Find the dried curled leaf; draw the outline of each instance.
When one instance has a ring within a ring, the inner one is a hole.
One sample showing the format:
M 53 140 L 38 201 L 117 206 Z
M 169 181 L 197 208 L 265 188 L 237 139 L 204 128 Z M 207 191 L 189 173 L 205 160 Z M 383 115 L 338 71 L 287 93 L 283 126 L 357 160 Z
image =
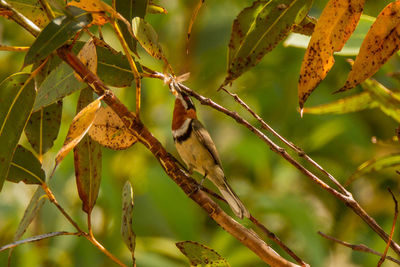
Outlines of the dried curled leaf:
M 302 109 L 306 100 L 311 93 L 325 77 L 334 64 L 334 60 L 333 53 L 341 50 L 348 39 L 355 29 L 361 16 L 365 0 L 356 0 L 352 1 L 342 0 L 330 0 L 324 9 L 316 25 L 302 63 L 298 87 L 299 106 Z
M 116 113 L 108 106 L 100 109 L 92 126 L 89 131 L 90 137 L 99 143 L 103 146 L 116 150 L 120 150 L 128 148 L 134 144 L 138 139 L 130 132 Z
M 62 147 L 58 153 L 56 157 L 56 167 L 64 158 L 81 140 L 85 135 L 89 129 L 93 122 L 100 107 L 102 97 L 100 97 L 94 101 L 87 106 L 78 113 L 74 118 L 69 128 L 66 138 Z
M 181 251 L 189 260 L 191 265 L 194 266 L 201 265 L 201 266 L 205 265 L 218 266 L 224 266 L 228 267 L 230 266 L 228 262 L 214 250 L 208 247 L 196 242 L 192 241 L 185 241 L 176 243 L 176 245 Z
M 359 84 L 376 73 L 379 69 L 400 47 L 400 1 L 395 1 L 385 7 L 378 16 L 368 32 L 361 46 L 360 51 L 349 74 L 345 84 L 339 91 L 344 91 L 352 88 Z
M 90 214 L 96 202 L 100 187 L 102 163 L 102 154 L 100 145 L 92 140 L 89 135 L 85 135 L 80 142 L 74 149 L 74 162 L 76 181 L 79 196 L 82 201 L 82 210 L 87 213 Z M 78 112 L 93 101 L 93 92 L 90 88 L 82 89 L 78 102 L 77 111 Z
M 105 8 L 106 4 L 103 1 L 99 0 L 80 0 L 78 1 L 72 1 L 67 4 L 69 6 L 74 6 L 91 13 L 93 18 L 92 24 L 99 25 L 103 25 L 109 21 L 104 13 L 109 8 Z
M 82 48 L 78 54 L 77 56 L 80 60 L 92 73 L 96 74 L 97 72 L 97 53 L 93 38 L 90 38 Z M 80 76 L 78 74 L 74 72 L 75 77 L 78 81 L 83 82 L 84 82 Z

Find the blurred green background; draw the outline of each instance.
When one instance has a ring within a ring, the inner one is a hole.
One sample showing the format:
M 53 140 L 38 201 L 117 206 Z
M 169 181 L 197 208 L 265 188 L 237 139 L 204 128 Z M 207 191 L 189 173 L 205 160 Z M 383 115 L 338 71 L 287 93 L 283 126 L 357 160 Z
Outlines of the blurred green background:
M 362 220 L 335 198 L 323 191 L 279 156 L 271 151 L 263 142 L 230 118 L 196 102 L 200 118 L 209 130 L 218 148 L 229 182 L 253 215 L 261 221 L 303 259 L 312 266 L 376 266 L 379 257 L 351 250 L 319 237 L 318 230 L 345 241 L 357 244 L 361 243 L 382 252 L 386 244 Z M 258 257 L 217 225 L 169 179 L 153 156 L 140 143 L 124 151 L 103 150 L 103 173 L 100 192 L 93 214 L 94 233 L 100 242 L 128 265 L 130 261 L 130 253 L 123 243 L 120 234 L 121 210 L 121 191 L 126 180 L 130 180 L 134 188 L 135 200 L 133 226 L 137 236 L 137 266 L 187 266 L 188 262 L 175 246 L 175 242 L 186 240 L 199 242 L 216 250 L 233 266 L 265 266 Z M 304 50 L 280 44 L 253 69 L 234 82 L 231 91 L 237 93 L 245 101 L 279 133 L 302 148 L 323 167 L 344 183 L 360 164 L 372 158 L 398 151 L 398 145 L 374 145 L 370 140 L 374 136 L 379 140 L 391 140 L 398 126 L 396 122 L 376 109 L 345 115 L 306 115 L 301 119 L 297 109 L 297 81 Z M 252 1 L 234 0 L 206 1 L 194 25 L 188 55 L 185 48 L 185 40 L 188 22 L 196 1 L 159 0 L 160 4 L 168 9 L 168 15 L 149 15 L 145 18 L 154 26 L 167 57 L 177 74 L 190 73 L 190 79 L 184 83 L 199 93 L 242 115 L 259 126 L 227 93 L 216 91 L 226 74 L 227 50 L 233 20 L 242 9 L 251 5 Z M 85 239 L 72 236 L 62 236 L 32 244 L 23 245 L 14 250 L 11 266 L 109 266 L 114 264 Z M 393 168 L 363 176 L 351 185 L 350 189 L 364 208 L 388 233 L 392 224 L 394 205 L 387 187 L 399 194 L 398 176 Z M 174 98 L 162 81 L 145 78 L 143 82 L 143 101 L 142 118 L 145 124 L 173 155 L 178 157 L 173 142 L 170 127 Z M 10 243 L 35 187 L 7 182 L 0 195 L 0 245 Z M 61 164 L 50 184 L 60 204 L 84 227 L 86 221 L 76 187 L 71 153 Z M 335 66 L 309 99 L 305 106 L 327 103 L 362 90 L 358 87 L 344 94 L 331 94 L 343 85 L 350 69 L 345 57 L 337 57 Z M 74 231 L 63 216 L 47 202 L 24 237 L 60 230 Z M 77 93 L 65 98 L 62 128 L 55 145 L 44 157 L 44 167 L 48 174 L 53 165 L 55 155 L 62 145 L 69 125 L 75 113 Z M 13 22 L 0 17 L 0 44 L 17 46 L 30 45 L 34 38 Z M 25 53 L 0 52 L 0 80 L 20 70 Z M 393 90 L 400 85 L 385 74 L 398 70 L 400 63 L 397 54 L 374 77 Z M 128 107 L 134 107 L 135 99 L 134 88 L 114 89 Z M 365 14 L 376 16 L 390 1 L 366 1 Z M 162 72 L 162 63 L 151 58 L 139 49 L 143 64 Z M 310 14 L 318 17 L 327 1 L 316 0 Z M 115 49 L 120 49 L 112 32 L 105 26 L 105 38 Z M 5 266 L 8 254 L 7 250 L 0 253 L 0 266 Z M 265 241 L 289 260 L 288 255 L 270 241 Z M 229 207 L 221 202 L 222 207 L 229 213 Z M 399 241 L 399 234 L 395 233 L 394 240 Z M 252 227 L 250 222 L 244 221 L 245 226 Z M 207 180 L 204 185 L 214 188 Z M 29 146 L 24 137 L 20 141 Z M 393 266 L 388 261 L 383 266 Z M 266 239 L 257 229 L 253 229 Z

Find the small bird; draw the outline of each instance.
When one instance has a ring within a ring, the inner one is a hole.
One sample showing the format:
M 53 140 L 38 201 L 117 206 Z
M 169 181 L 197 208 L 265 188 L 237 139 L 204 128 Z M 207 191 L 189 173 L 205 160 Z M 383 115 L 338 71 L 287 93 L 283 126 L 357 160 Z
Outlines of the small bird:
M 206 178 L 210 179 L 219 190 L 231 208 L 235 215 L 242 219 L 243 216 L 249 218 L 250 214 L 234 192 L 228 184 L 226 180 L 219 156 L 215 145 L 206 129 L 197 118 L 195 106 L 189 96 L 181 90 L 173 92 L 176 97 L 172 122 L 172 132 L 176 148 L 180 156 L 187 166 L 190 174 L 195 170 Z

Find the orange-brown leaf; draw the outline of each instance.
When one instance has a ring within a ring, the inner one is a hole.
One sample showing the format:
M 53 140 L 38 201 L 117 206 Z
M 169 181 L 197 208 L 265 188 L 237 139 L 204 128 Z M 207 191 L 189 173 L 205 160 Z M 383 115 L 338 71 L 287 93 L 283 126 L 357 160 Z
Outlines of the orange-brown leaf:
M 355 29 L 357 25 L 362 12 L 365 0 L 355 0 L 351 1 L 345 0 L 330 0 L 324 9 L 318 21 L 311 39 L 301 66 L 298 88 L 299 104 L 301 109 L 308 97 L 317 86 L 324 79 L 334 63 L 333 53 L 341 50 L 348 39 Z
M 80 0 L 79 2 L 77 1 L 72 1 L 67 4 L 70 6 L 75 6 L 86 11 L 88 11 L 92 13 L 92 15 L 93 19 L 92 24 L 99 25 L 103 25 L 108 22 L 107 18 L 104 13 L 106 10 L 107 12 L 109 8 L 112 8 L 103 2 L 99 0 Z
M 63 146 L 58 153 L 56 157 L 56 167 L 64 158 L 80 141 L 85 135 L 89 129 L 93 122 L 100 107 L 101 103 L 101 97 L 100 97 L 94 101 L 87 106 L 83 109 L 76 115 L 72 121 L 65 140 Z
M 90 137 L 99 143 L 103 146 L 107 147 L 114 150 L 120 150 L 128 148 L 134 144 L 138 139 L 130 132 L 116 113 L 108 106 L 100 109 L 92 126 L 89 131 Z
M 380 13 L 368 32 L 360 48 L 360 50 L 345 84 L 339 91 L 344 91 L 352 88 L 359 84 L 376 73 L 379 69 L 400 47 L 400 1 L 396 1 L 386 6 Z
M 77 56 L 81 61 L 92 73 L 96 74 L 97 72 L 97 54 L 96 47 L 94 43 L 94 40 L 91 38 L 82 48 Z M 84 82 L 80 76 L 76 73 L 74 73 L 74 74 L 78 81 Z

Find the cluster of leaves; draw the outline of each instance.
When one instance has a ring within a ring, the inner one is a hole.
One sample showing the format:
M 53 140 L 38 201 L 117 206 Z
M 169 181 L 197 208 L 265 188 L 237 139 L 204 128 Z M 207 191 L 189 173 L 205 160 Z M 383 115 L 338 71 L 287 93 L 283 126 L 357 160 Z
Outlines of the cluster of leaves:
M 117 150 L 129 148 L 138 140 L 128 131 L 118 116 L 108 107 L 101 107 L 102 96 L 94 99 L 91 87 L 65 63 L 57 57 L 56 50 L 67 44 L 91 72 L 95 74 L 107 85 L 113 87 L 130 87 L 134 81 L 137 93 L 137 115 L 140 109 L 140 78 L 144 72 L 137 54 L 137 42 L 151 56 L 164 62 L 166 70 L 173 71 L 158 41 L 157 33 L 145 19 L 146 12 L 166 14 L 165 8 L 146 0 L 128 1 L 115 1 L 115 7 L 100 1 L 71 1 L 65 7 L 55 2 L 45 6 L 41 1 L 29 1 L 29 9 L 20 1 L 7 1 L 13 9 L 31 20 L 39 30 L 36 39 L 25 56 L 23 67 L 33 65 L 31 73 L 16 73 L 0 83 L 0 163 L 0 191 L 5 181 L 42 185 L 46 190 L 46 183 L 53 175 L 56 168 L 70 151 L 74 150 L 74 162 L 78 193 L 82 201 L 82 210 L 90 216 L 96 202 L 101 180 L 101 146 Z M 263 57 L 294 31 L 309 33 L 308 28 L 314 29 L 301 66 L 298 90 L 301 112 L 317 114 L 330 113 L 340 114 L 372 108 L 378 108 L 400 123 L 399 110 L 400 96 L 376 81 L 369 79 L 399 49 L 400 1 L 394 1 L 382 10 L 366 34 L 345 85 L 338 91 L 344 91 L 361 84 L 365 92 L 332 103 L 310 108 L 303 108 L 305 101 L 327 74 L 334 64 L 334 53 L 341 50 L 354 31 L 361 17 L 364 1 L 330 0 L 317 23 L 307 15 L 313 4 L 313 0 L 257 0 L 241 11 L 233 23 L 231 37 L 228 48 L 228 66 L 227 75 L 220 87 L 224 87 L 258 64 Z M 55 168 L 48 178 L 43 170 L 41 160 L 44 154 L 51 149 L 59 132 L 64 97 L 80 90 L 80 95 L 77 105 L 77 114 L 71 123 L 65 142 L 55 158 Z M 127 183 L 123 190 L 123 215 L 121 231 L 126 244 L 134 257 L 135 235 L 131 228 L 133 199 L 131 186 Z M 14 240 L 20 239 L 42 205 L 44 192 L 39 188 L 32 198 Z M 185 243 L 177 245 L 181 250 L 194 251 L 190 263 L 213 262 L 227 266 L 227 262 L 207 247 L 207 256 L 196 259 L 197 254 L 203 255 L 200 244 Z M 106 24 L 111 25 L 124 50 L 124 54 L 117 51 L 102 39 L 101 30 L 97 38 L 91 31 Z M 360 167 L 360 173 L 400 164 L 398 154 L 369 162 Z M 24 131 L 33 151 L 18 143 Z M 190 24 L 188 38 L 195 18 L 203 1 L 199 1 Z M 80 41 L 80 37 L 86 33 L 91 38 L 86 42 Z

